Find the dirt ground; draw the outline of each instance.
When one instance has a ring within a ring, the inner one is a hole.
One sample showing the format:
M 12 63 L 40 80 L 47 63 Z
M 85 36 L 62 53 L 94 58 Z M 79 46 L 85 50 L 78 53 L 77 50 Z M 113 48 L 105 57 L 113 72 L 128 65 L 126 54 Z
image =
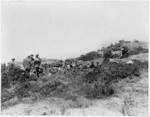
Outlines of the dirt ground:
M 148 116 L 148 73 L 146 72 L 142 72 L 141 78 L 135 77 L 133 79 L 129 79 L 127 78 L 119 82 L 115 85 L 116 90 L 116 94 L 106 99 L 89 100 L 83 97 L 78 97 L 76 101 L 71 100 L 67 100 L 60 98 L 53 97 L 31 103 L 29 99 L 25 99 L 23 102 L 7 108 L 2 110 L 1 114 L 4 115 L 63 115 L 84 116 L 94 116 L 92 115 L 99 116 L 124 116 L 122 115 L 129 116 Z M 9 103 L 15 103 L 15 99 L 14 99 Z

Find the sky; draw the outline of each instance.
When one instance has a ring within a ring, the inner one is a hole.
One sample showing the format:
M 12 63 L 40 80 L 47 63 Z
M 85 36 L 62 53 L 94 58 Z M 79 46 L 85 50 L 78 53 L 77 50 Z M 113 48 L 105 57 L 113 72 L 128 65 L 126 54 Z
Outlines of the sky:
M 128 40 L 133 40 L 135 39 L 143 41 L 148 41 L 148 33 L 149 19 L 148 8 L 149 2 L 139 1 L 123 1 L 110 1 L 112 2 L 104 1 L 68 1 L 24 1 L 6 1 L 1 2 L 1 62 L 7 62 L 11 60 L 11 58 L 16 58 L 16 61 L 22 61 L 27 56 L 31 54 L 39 54 L 41 58 L 62 59 L 77 57 L 81 55 L 91 51 L 95 51 L 101 48 L 116 42 L 121 39 Z

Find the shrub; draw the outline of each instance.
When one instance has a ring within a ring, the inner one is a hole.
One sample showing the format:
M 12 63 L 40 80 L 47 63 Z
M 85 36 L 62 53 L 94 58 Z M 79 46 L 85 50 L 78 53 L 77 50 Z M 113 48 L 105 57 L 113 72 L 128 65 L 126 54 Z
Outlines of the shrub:
M 140 74 L 139 70 L 142 65 L 142 63 L 136 63 L 132 65 L 130 64 L 115 63 L 111 62 L 105 62 L 101 64 L 102 65 L 95 68 L 94 69 L 94 70 L 86 74 L 83 78 L 83 82 L 87 83 L 85 84 L 87 85 L 83 86 L 83 89 L 86 95 L 91 98 L 99 98 L 113 94 L 114 90 L 113 87 L 113 83 L 121 79 L 132 76 L 139 76 Z
M 23 82 L 28 79 L 28 77 L 24 75 L 24 71 L 19 68 L 14 68 L 9 70 L 7 71 L 9 72 L 2 72 L 2 88 L 10 87 L 10 84 L 18 83 L 19 82 Z
M 111 84 L 102 83 L 98 82 L 94 82 L 92 83 L 86 83 L 82 89 L 87 98 L 94 99 L 96 99 L 103 98 L 112 94 L 113 94 L 113 90 Z
M 128 53 L 130 54 L 128 55 L 133 55 L 143 53 L 148 53 L 148 49 L 142 48 L 144 47 L 138 46 L 140 47 L 136 47 Z
M 17 67 L 10 69 L 6 72 L 7 71 L 3 72 L 2 73 L 2 90 L 6 89 L 13 88 L 13 91 L 16 96 L 23 97 L 27 97 L 29 96 L 28 92 L 30 89 L 30 85 L 29 81 L 34 79 L 28 75 L 24 74 L 24 71 L 21 69 Z M 7 98 L 7 96 L 4 97 Z M 18 87 L 15 87 L 16 86 Z
M 123 44 L 128 42 L 124 40 L 119 40 L 119 42 L 117 42 L 113 45 L 112 43 L 111 45 L 106 47 L 105 50 L 111 49 L 112 51 L 116 51 L 120 50 L 120 49 L 123 45 Z
M 148 70 L 148 61 L 142 62 L 138 60 L 133 60 L 135 67 L 139 68 L 139 70 L 144 70 L 142 69 L 147 70 Z
M 21 83 L 20 88 L 19 86 L 16 92 L 16 94 L 19 98 L 28 97 L 30 96 L 29 92 L 30 88 L 30 83 L 26 81 L 26 82 Z

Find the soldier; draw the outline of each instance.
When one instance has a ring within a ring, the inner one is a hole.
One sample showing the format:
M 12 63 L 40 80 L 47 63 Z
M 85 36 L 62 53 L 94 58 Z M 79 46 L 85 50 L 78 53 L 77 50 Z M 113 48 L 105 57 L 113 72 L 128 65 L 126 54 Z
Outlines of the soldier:
M 11 69 L 15 67 L 15 58 L 13 58 L 11 62 L 8 63 L 8 69 Z
M 2 71 L 6 71 L 6 64 L 4 63 L 5 64 L 1 64 L 1 69 Z
M 34 57 L 33 59 L 34 55 L 32 54 L 31 53 L 30 58 L 33 62 L 34 61 Z
M 35 56 L 34 62 L 34 66 L 36 69 L 36 74 L 39 78 L 40 71 L 41 59 L 39 58 L 39 54 L 38 54 L 36 55 Z
M 26 56 L 28 57 L 24 59 L 23 62 L 23 66 L 25 70 L 25 74 L 28 74 L 29 75 L 31 68 L 32 65 L 30 56 Z
M 91 69 L 95 67 L 94 62 L 95 61 L 91 61 L 91 64 L 89 68 L 91 68 Z
M 34 67 L 34 55 L 32 53 L 30 56 L 31 65 L 31 69 L 35 68 Z

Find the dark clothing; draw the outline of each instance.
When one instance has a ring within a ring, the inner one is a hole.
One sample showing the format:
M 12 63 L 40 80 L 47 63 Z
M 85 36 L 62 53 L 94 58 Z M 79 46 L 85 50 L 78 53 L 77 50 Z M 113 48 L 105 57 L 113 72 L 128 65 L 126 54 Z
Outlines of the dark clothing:
M 40 74 L 39 67 L 36 67 L 36 74 L 38 78 L 39 76 L 39 72 Z
M 33 69 L 34 65 L 34 58 L 30 58 L 31 62 L 31 66 Z
M 40 71 L 41 59 L 37 57 L 34 59 L 34 66 L 36 69 L 36 73 L 37 77 L 39 77 Z
M 30 73 L 31 68 L 30 70 L 30 68 L 26 68 L 25 70 L 25 74 L 29 75 Z
M 35 72 L 37 76 L 38 78 L 39 76 L 39 75 L 43 73 L 43 69 L 38 67 L 36 67 L 36 71 Z
M 34 61 L 34 58 L 31 58 L 31 61 Z
M 94 68 L 96 66 L 93 64 L 91 64 L 89 68 Z
M 36 57 L 34 60 L 34 65 L 35 67 L 39 67 L 41 64 L 41 59 Z

